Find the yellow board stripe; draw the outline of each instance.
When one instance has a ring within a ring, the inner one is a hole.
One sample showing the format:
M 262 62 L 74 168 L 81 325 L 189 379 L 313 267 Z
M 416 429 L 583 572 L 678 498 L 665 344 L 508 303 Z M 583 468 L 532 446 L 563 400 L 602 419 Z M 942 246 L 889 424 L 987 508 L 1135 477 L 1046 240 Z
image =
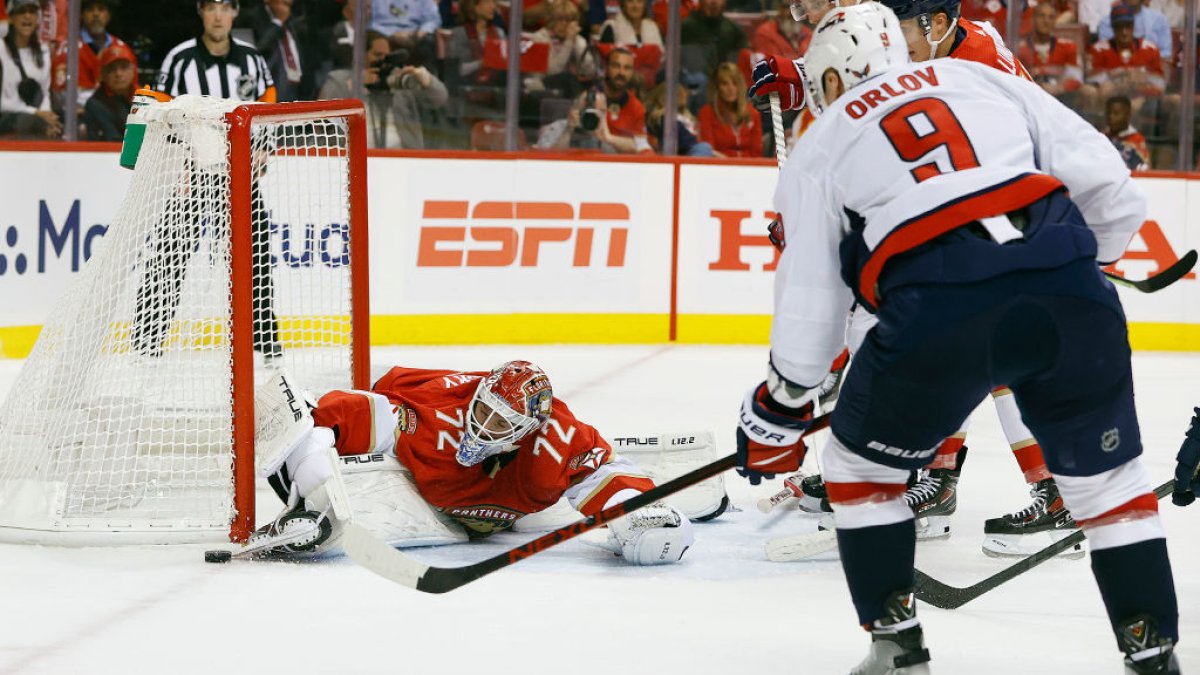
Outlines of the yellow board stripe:
M 652 344 L 669 342 L 669 314 L 499 314 L 495 315 L 392 315 L 371 317 L 371 344 L 378 345 L 555 344 Z M 771 318 L 766 315 L 716 315 L 684 314 L 677 317 L 677 342 L 683 344 L 768 344 Z M 1130 343 L 1136 351 L 1200 352 L 1200 324 L 1135 322 L 1130 324 Z M 41 326 L 0 326 L 0 358 L 26 358 L 33 347 Z M 330 318 L 281 321 L 285 348 L 293 335 L 311 332 L 315 327 L 319 332 L 340 333 L 341 322 Z

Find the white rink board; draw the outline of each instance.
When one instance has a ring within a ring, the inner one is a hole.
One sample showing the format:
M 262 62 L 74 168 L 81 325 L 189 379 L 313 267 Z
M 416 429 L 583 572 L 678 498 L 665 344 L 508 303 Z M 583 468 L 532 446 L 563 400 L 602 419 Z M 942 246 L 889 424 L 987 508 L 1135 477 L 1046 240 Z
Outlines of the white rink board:
M 369 200 L 372 316 L 387 319 L 416 315 L 472 322 L 478 317 L 508 313 L 534 315 L 566 325 L 578 316 L 610 316 L 613 324 L 633 324 L 641 317 L 662 317 L 662 324 L 643 324 L 650 341 L 667 341 L 665 324 L 676 288 L 676 317 L 725 317 L 730 327 L 746 316 L 763 322 L 771 312 L 774 250 L 766 242 L 777 170 L 772 166 L 662 161 L 509 160 L 386 156 L 369 159 Z M 115 152 L 1 152 L 6 179 L 0 190 L 0 344 L 17 332 L 30 343 L 66 282 L 98 245 L 123 196 L 131 174 L 117 166 Z M 1200 175 L 1193 177 L 1139 177 L 1150 201 L 1149 221 L 1117 268 L 1139 279 L 1200 243 Z M 287 285 L 286 268 L 298 264 L 326 265 L 336 274 L 338 244 L 345 240 L 332 214 L 329 223 L 290 223 L 287 199 L 323 200 L 321 195 L 292 195 L 283 185 L 274 194 L 288 196 L 271 204 L 276 223 L 272 244 L 281 285 Z M 1200 326 L 1200 291 L 1194 276 L 1159 294 L 1121 293 L 1131 323 Z M 760 340 L 751 330 L 732 330 L 734 340 Z M 1177 348 L 1187 348 L 1186 330 L 1175 330 Z M 380 331 L 381 339 L 404 339 L 403 333 Z M 672 241 L 676 207 L 678 211 L 678 245 Z M 12 357 L 15 341 L 0 351 Z M 672 279 L 672 254 L 679 265 Z

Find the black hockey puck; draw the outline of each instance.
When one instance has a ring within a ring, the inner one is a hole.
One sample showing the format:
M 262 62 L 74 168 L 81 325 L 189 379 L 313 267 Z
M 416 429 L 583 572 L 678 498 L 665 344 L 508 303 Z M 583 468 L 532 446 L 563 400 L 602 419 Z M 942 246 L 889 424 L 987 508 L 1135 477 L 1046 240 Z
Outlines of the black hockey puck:
M 205 552 L 205 561 L 209 563 L 224 563 L 229 562 L 232 558 L 232 552 L 225 550 L 209 550 Z

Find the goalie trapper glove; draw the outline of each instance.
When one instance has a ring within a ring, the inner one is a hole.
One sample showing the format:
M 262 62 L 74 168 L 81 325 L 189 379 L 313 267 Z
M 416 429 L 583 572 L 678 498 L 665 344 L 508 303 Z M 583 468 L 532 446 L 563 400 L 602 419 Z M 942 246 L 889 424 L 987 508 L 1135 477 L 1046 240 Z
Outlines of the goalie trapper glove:
M 796 61 L 769 55 L 755 65 L 751 76 L 752 84 L 747 92 L 754 106 L 759 110 L 765 112 L 770 110 L 769 96 L 773 93 L 778 94 L 782 111 L 799 110 L 805 106 L 805 83 L 802 68 Z
M 1200 491 L 1200 476 L 1197 471 L 1200 466 L 1200 407 L 1197 407 L 1178 454 L 1174 485 L 1172 496 L 1173 503 L 1179 506 L 1186 506 L 1192 503 L 1196 498 L 1196 492 Z
M 813 422 L 813 410 L 818 390 L 803 390 L 794 407 L 782 403 L 770 393 L 779 387 L 770 378 L 748 392 L 742 404 L 737 432 L 737 472 L 756 486 L 763 478 L 772 479 L 777 473 L 790 473 L 798 470 L 806 452 L 803 435 Z
M 615 550 L 619 550 L 624 560 L 637 565 L 650 565 L 677 563 L 694 541 L 692 525 L 686 516 L 676 508 L 662 502 L 655 502 L 609 523 L 609 545 Z

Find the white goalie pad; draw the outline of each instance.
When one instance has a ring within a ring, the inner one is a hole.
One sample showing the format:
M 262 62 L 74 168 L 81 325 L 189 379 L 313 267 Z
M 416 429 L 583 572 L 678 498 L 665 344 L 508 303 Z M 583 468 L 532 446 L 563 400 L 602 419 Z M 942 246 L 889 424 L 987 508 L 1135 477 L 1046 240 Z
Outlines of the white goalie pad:
M 380 454 L 340 456 L 340 472 L 354 515 L 354 522 L 393 547 L 410 547 L 448 544 L 466 542 L 468 538 L 463 528 L 428 504 L 419 493 L 410 473 L 392 456 Z
M 255 390 L 255 458 L 256 472 L 261 478 L 274 474 L 297 445 L 305 440 L 314 426 L 307 394 L 297 387 L 290 375 L 281 370 L 270 377 Z
M 619 437 L 611 439 L 614 450 L 628 459 L 649 475 L 659 485 L 718 459 L 713 434 L 709 431 L 665 434 L 657 436 L 641 436 Z M 717 475 L 667 498 L 666 501 L 680 510 L 691 520 L 703 520 L 715 517 L 723 511 L 728 502 L 723 475 Z

